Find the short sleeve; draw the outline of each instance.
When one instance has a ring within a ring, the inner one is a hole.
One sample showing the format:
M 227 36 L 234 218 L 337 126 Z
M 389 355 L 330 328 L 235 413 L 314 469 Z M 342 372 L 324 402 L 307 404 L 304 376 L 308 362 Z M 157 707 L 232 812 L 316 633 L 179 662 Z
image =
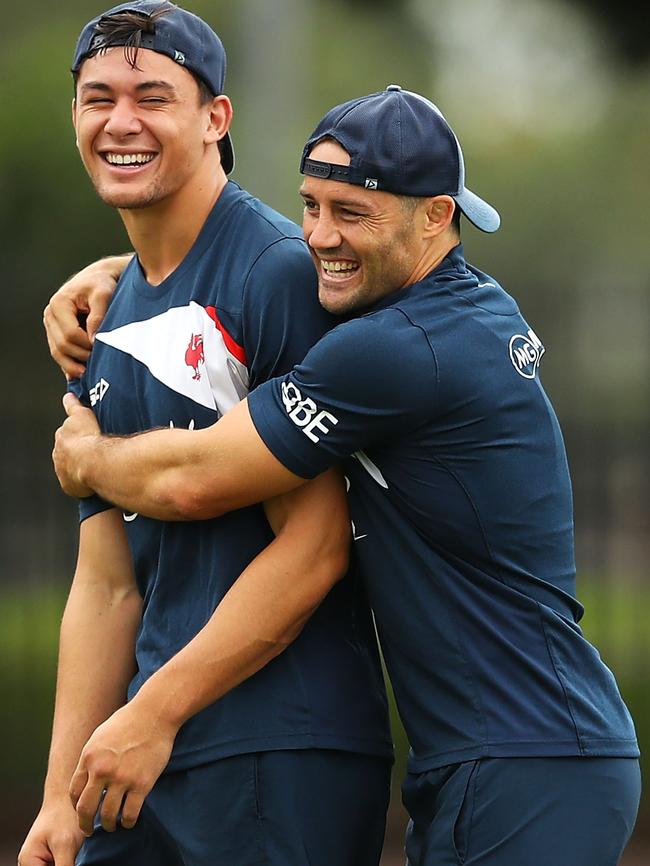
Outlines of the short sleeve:
M 424 332 L 412 324 L 399 310 L 391 308 L 341 325 L 326 335 L 291 373 L 262 385 L 249 395 L 248 403 L 254 425 L 268 448 L 291 471 L 304 478 L 314 477 L 338 461 L 360 450 L 401 437 L 423 425 L 435 411 L 437 396 L 437 370 L 435 354 Z
M 89 517 L 114 507 L 114 506 L 94 494 L 88 497 L 79 500 L 79 520 L 82 522 Z M 68 391 L 74 394 L 84 406 L 91 408 L 86 379 L 85 375 L 77 379 L 70 380 L 68 384 Z
M 307 352 L 337 321 L 319 305 L 316 272 L 304 242 L 296 238 L 282 238 L 265 249 L 252 266 L 245 280 L 242 314 L 242 322 L 244 345 L 249 364 L 251 389 L 273 377 L 287 373 L 304 358 Z

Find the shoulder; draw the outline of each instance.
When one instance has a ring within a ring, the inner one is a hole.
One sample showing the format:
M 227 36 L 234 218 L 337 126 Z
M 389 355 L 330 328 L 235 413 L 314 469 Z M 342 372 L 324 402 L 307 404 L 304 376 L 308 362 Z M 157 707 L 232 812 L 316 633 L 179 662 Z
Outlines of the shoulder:
M 245 191 L 240 190 L 235 202 L 236 217 L 233 223 L 233 234 L 238 246 L 245 251 L 247 261 L 241 263 L 243 267 L 242 275 L 246 286 L 252 281 L 266 282 L 270 277 L 274 284 L 285 284 L 316 285 L 316 273 L 300 227 L 293 222 Z
M 256 245 L 255 255 L 249 255 L 248 263 L 242 274 L 243 303 L 245 311 L 254 315 L 263 315 L 266 320 L 272 311 L 273 318 L 282 320 L 296 318 L 306 326 L 313 318 L 316 324 L 315 330 L 311 327 L 309 346 L 325 332 L 337 323 L 336 319 L 322 308 L 318 299 L 318 282 L 316 270 L 306 244 L 301 235 L 295 236 L 280 232 L 265 232 L 265 243 Z
M 305 269 L 311 260 L 304 241 L 301 228 L 295 223 L 230 181 L 223 192 L 206 225 L 205 261 L 209 260 L 218 267 L 237 271 L 243 281 L 261 265 L 275 263 L 279 266 L 296 262 Z
M 394 390 L 414 394 L 427 390 L 430 396 L 437 382 L 437 367 L 435 355 L 425 332 L 411 321 L 399 308 L 391 307 L 341 323 L 327 334 L 309 352 L 297 371 L 299 379 L 303 367 L 311 379 L 318 370 L 324 380 L 335 378 L 348 388 L 357 390 L 361 388 L 374 392 L 380 402 L 383 394 Z
M 379 369 L 389 368 L 395 366 L 402 367 L 417 362 L 427 361 L 430 363 L 436 360 L 425 331 L 411 320 L 402 310 L 395 306 L 349 320 L 340 324 L 327 334 L 319 343 L 319 347 L 330 352 L 340 352 L 346 355 L 355 355 L 360 363 L 371 363 Z
M 237 187 L 231 182 L 233 189 L 229 190 L 231 203 L 230 214 L 233 224 L 233 228 L 239 236 L 243 232 L 247 241 L 254 240 L 254 252 L 258 253 L 280 241 L 294 241 L 296 248 L 302 248 L 306 255 L 306 249 L 301 228 L 294 222 L 244 190 Z
M 313 290 L 317 285 L 317 276 L 311 257 L 303 240 L 298 238 L 284 237 L 276 237 L 259 249 L 257 253 L 251 260 L 245 276 L 245 283 L 273 278 L 274 284 L 311 286 Z

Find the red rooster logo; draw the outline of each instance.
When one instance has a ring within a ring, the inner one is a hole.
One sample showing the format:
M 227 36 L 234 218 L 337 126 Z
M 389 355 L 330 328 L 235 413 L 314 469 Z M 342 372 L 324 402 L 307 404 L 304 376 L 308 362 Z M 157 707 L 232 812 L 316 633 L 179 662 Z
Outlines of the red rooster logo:
M 192 377 L 193 380 L 200 380 L 201 376 L 199 369 L 199 365 L 205 363 L 203 344 L 203 334 L 192 334 L 187 348 L 185 354 L 185 363 L 193 369 L 194 373 Z

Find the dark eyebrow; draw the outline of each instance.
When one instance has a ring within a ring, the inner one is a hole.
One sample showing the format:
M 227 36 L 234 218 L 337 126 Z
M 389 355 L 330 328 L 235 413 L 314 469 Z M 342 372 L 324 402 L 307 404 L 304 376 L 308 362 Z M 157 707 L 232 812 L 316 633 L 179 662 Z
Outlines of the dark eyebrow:
M 140 92 L 148 90 L 161 89 L 173 94 L 177 93 L 175 87 L 171 84 L 163 80 L 152 80 L 141 83 L 136 86 L 136 91 Z
M 80 89 L 82 94 L 88 91 L 94 90 L 98 90 L 104 92 L 110 92 L 111 88 L 107 84 L 100 82 L 94 82 L 90 81 L 83 84 Z
M 340 207 L 347 208 L 351 208 L 359 210 L 367 210 L 371 209 L 371 205 L 367 202 L 350 198 L 338 198 L 332 200 L 332 203 Z M 315 200 L 312 194 L 302 189 L 299 189 L 299 195 L 304 199 L 308 199 Z
M 163 80 L 153 80 L 140 83 L 135 88 L 137 92 L 153 90 L 165 90 L 171 94 L 175 94 L 176 90 L 173 85 Z M 96 81 L 85 82 L 81 87 L 81 93 L 83 94 L 89 91 L 111 92 L 112 88 L 107 83 Z

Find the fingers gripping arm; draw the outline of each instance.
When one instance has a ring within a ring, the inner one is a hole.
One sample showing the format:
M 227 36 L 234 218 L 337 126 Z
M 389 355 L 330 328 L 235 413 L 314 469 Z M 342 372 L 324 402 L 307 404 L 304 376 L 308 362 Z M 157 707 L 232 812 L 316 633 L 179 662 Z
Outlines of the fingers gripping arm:
M 130 254 L 102 259 L 88 266 L 73 276 L 53 295 L 44 311 L 43 319 L 50 352 L 56 362 L 69 377 L 77 377 L 83 374 L 95 334 L 105 314 L 120 276 L 132 257 Z
M 104 436 L 99 433 L 92 412 L 82 407 L 73 395 L 67 394 L 64 403 L 69 416 L 56 435 L 53 457 L 58 476 L 66 492 L 85 496 L 92 489 L 103 498 L 125 509 L 159 519 L 172 520 L 190 520 L 214 517 L 234 509 L 265 500 L 305 484 L 306 480 L 289 471 L 270 452 L 255 429 L 244 399 L 213 426 L 200 430 L 160 429 L 129 437 Z

